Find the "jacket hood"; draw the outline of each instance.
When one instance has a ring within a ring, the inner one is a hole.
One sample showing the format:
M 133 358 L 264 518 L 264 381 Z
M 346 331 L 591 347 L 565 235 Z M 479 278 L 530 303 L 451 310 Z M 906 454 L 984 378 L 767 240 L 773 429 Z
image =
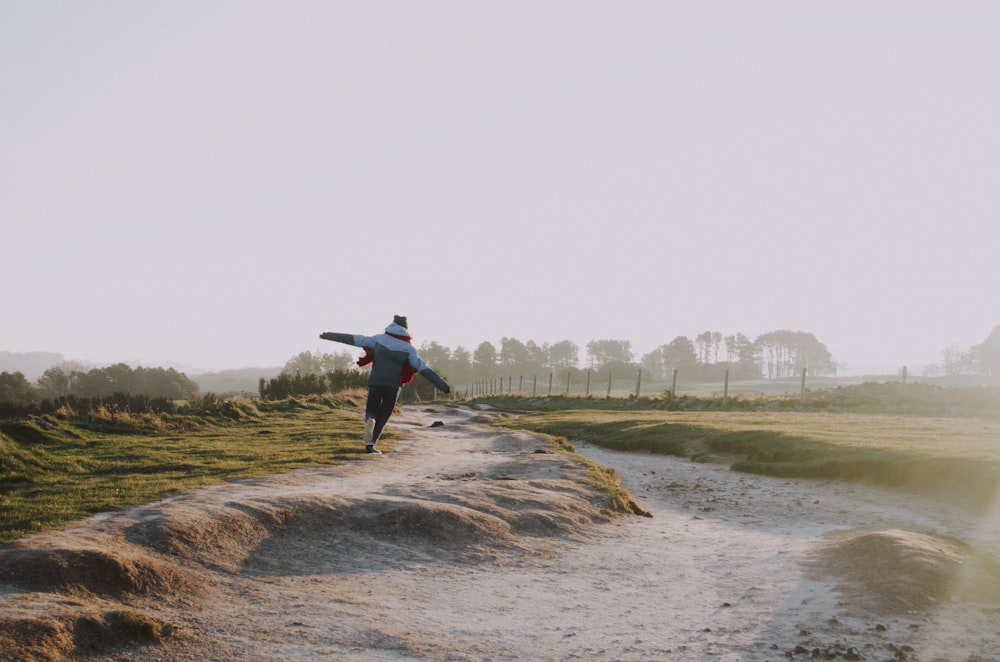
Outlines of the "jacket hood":
M 385 328 L 385 333 L 410 338 L 411 336 L 407 329 L 397 323 L 393 323 Z

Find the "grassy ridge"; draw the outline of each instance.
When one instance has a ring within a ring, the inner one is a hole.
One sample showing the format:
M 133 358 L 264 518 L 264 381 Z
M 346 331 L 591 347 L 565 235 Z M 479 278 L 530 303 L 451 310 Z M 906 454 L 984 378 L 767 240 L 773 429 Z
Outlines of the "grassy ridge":
M 285 472 L 303 466 L 333 464 L 361 456 L 360 423 L 356 416 L 357 402 L 328 399 L 294 400 L 260 404 L 245 400 L 222 403 L 216 416 L 126 421 L 111 426 L 102 421 L 70 422 L 50 417 L 0 424 L 0 541 L 13 540 L 25 534 L 103 512 L 136 506 L 194 487 L 234 479 Z M 393 435 L 388 432 L 384 438 L 389 446 Z
M 579 399 L 562 410 L 550 402 L 510 401 L 491 401 L 497 407 L 521 412 L 520 417 L 507 419 L 503 425 L 578 440 L 583 440 L 613 449 L 675 455 L 696 460 L 726 460 L 734 470 L 776 476 L 865 482 L 935 494 L 981 509 L 993 503 L 1000 491 L 1000 423 L 994 419 L 953 417 L 805 411 L 771 411 L 768 404 L 756 411 L 686 411 L 638 410 L 636 401 L 619 406 L 618 410 L 585 408 L 587 400 Z

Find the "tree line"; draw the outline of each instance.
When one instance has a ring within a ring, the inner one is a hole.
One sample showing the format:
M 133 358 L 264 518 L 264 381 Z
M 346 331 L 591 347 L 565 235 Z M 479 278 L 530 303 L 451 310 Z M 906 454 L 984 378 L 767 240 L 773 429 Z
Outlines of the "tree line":
M 200 397 L 200 389 L 194 381 L 175 369 L 132 367 L 124 363 L 119 363 L 110 366 L 86 370 L 55 366 L 45 370 L 34 385 L 20 372 L 0 372 L 0 402 L 31 403 L 70 397 L 81 398 L 105 397 L 120 393 L 139 394 L 153 398 L 194 401 Z
M 651 379 L 668 380 L 675 369 L 683 373 L 688 381 L 716 381 L 728 370 L 733 379 L 779 378 L 795 375 L 804 367 L 816 375 L 835 374 L 836 365 L 828 349 L 810 333 L 795 331 L 776 331 L 764 334 L 752 341 L 743 334 L 724 336 L 720 333 L 707 331 L 692 339 L 681 335 L 638 358 L 629 340 L 599 339 L 587 342 L 585 368 L 600 373 L 631 375 L 639 368 Z M 497 374 L 540 374 L 580 369 L 580 348 L 569 340 L 550 345 L 504 337 L 498 347 L 487 341 L 479 344 L 471 355 L 460 347 L 453 351 L 436 343 L 427 343 L 420 348 L 421 356 L 433 366 L 443 365 L 453 381 L 460 383 L 489 378 Z
M 503 375 L 537 375 L 589 369 L 595 372 L 631 375 L 639 368 L 651 379 L 669 380 L 675 368 L 683 373 L 686 381 L 718 381 L 728 369 L 732 379 L 782 378 L 798 375 L 804 367 L 812 375 L 836 375 L 836 364 L 827 347 L 812 334 L 799 331 L 779 330 L 763 334 L 752 340 L 743 334 L 726 335 L 708 330 L 692 339 L 681 335 L 640 357 L 635 356 L 630 340 L 605 339 L 593 340 L 586 344 L 585 368 L 581 368 L 581 351 L 578 345 L 568 340 L 551 343 L 540 343 L 503 336 L 498 346 L 489 341 L 482 342 L 471 351 L 462 346 L 451 349 L 435 341 L 424 342 L 417 351 L 424 360 L 453 384 L 466 384 Z M 288 375 L 327 374 L 354 369 L 355 355 L 345 352 L 331 354 L 303 352 L 288 361 L 281 372 Z
M 942 354 L 942 367 L 944 374 L 949 375 L 975 374 L 995 377 L 1000 376 L 1000 325 L 997 325 L 983 342 L 964 350 L 955 346 L 946 348 Z
M 122 363 L 88 370 L 68 369 L 58 366 L 48 368 L 34 385 L 20 372 L 0 372 L 0 418 L 54 414 L 88 418 L 107 418 L 113 422 L 119 414 L 162 414 L 178 412 L 178 403 L 199 407 L 204 404 L 197 385 L 185 375 L 173 369 L 133 367 Z
M 706 331 L 694 337 L 679 336 L 637 358 L 629 340 L 601 339 L 587 342 L 585 368 L 581 368 L 581 349 L 569 339 L 550 344 L 504 337 L 498 345 L 485 340 L 470 351 L 463 346 L 451 349 L 435 341 L 423 342 L 418 351 L 428 364 L 454 384 L 466 384 L 503 376 L 519 375 L 526 376 L 589 369 L 598 373 L 626 376 L 640 368 L 649 379 L 668 381 L 676 368 L 688 382 L 721 380 L 728 370 L 731 380 L 776 379 L 798 376 L 804 368 L 812 376 L 836 376 L 838 366 L 827 347 L 811 333 L 791 330 L 774 330 L 751 338 L 741 333 L 726 335 L 713 331 Z M 974 374 L 1000 377 L 1000 326 L 996 326 L 984 341 L 965 350 L 954 346 L 944 349 L 941 369 L 946 375 Z M 326 354 L 304 352 L 286 362 L 282 373 L 320 374 L 354 370 L 355 355 L 345 352 Z
M 811 333 L 778 329 L 751 339 L 743 334 L 726 335 L 708 330 L 692 339 L 682 335 L 637 358 L 629 340 L 601 339 L 586 343 L 586 369 L 626 377 L 639 368 L 648 379 L 669 380 L 674 369 L 682 373 L 686 381 L 719 381 L 728 369 L 731 379 L 782 378 L 796 376 L 804 369 L 812 375 L 836 375 L 837 366 L 826 346 Z M 199 386 L 184 374 L 173 369 L 134 367 L 121 363 L 102 368 L 84 369 L 68 363 L 48 368 L 33 385 L 21 372 L 0 372 L 0 402 L 20 408 L 47 403 L 46 411 L 60 403 L 93 403 L 96 408 L 109 400 L 134 410 L 162 410 L 172 401 L 200 402 Z M 472 352 L 461 346 L 451 349 L 432 340 L 419 347 L 419 354 L 440 374 L 456 385 L 515 375 L 528 376 L 581 370 L 580 347 L 568 340 L 549 344 L 503 337 L 498 345 L 484 340 Z M 331 392 L 365 386 L 365 374 L 356 367 L 357 355 L 345 351 L 331 354 L 302 352 L 288 361 L 274 380 L 260 379 L 259 394 L 264 399 L 279 399 L 293 395 Z M 948 375 L 973 374 L 1000 377 L 1000 326 L 996 326 L 984 341 L 965 350 L 953 346 L 943 351 L 943 372 Z M 418 378 L 409 389 L 421 397 L 432 397 L 433 390 Z M 124 394 L 135 394 L 138 398 L 126 398 Z

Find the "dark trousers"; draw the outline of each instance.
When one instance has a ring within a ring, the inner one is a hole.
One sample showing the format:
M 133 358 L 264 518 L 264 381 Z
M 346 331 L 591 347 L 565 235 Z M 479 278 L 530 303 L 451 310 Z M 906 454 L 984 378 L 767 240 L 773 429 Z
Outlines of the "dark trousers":
M 378 439 L 385 425 L 391 417 L 398 395 L 399 387 L 369 386 L 366 408 L 365 419 L 374 419 L 375 423 L 372 440 L 368 444 L 374 444 Z

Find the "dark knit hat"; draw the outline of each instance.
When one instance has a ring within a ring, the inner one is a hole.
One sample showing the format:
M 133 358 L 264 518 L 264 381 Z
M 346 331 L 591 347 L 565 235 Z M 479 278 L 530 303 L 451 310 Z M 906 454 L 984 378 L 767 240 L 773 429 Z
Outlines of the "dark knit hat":
M 398 325 L 408 330 L 408 325 L 406 316 L 394 315 L 393 323 Z

